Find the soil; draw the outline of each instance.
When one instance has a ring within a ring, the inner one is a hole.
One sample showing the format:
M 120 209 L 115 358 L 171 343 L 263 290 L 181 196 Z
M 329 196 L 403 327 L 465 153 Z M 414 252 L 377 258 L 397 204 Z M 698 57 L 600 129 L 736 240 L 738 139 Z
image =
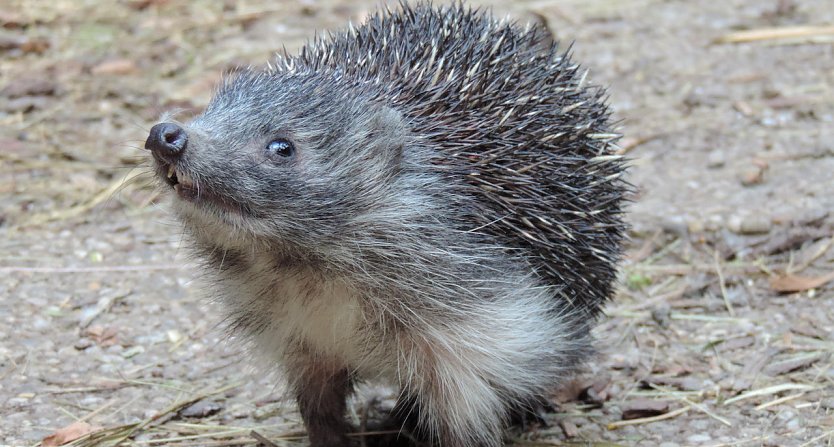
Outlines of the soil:
M 732 446 L 818 446 L 834 444 L 834 123 L 834 8 L 830 0 L 726 0 L 718 2 L 643 0 L 494 1 L 494 13 L 546 25 L 589 71 L 590 80 L 610 87 L 610 102 L 623 126 L 622 151 L 633 159 L 630 177 L 638 192 L 629 211 L 633 227 L 620 290 L 597 329 L 600 354 L 553 398 L 556 412 L 510 437 L 513 445 Z M 0 339 L 0 445 L 55 445 L 82 435 L 76 445 L 256 445 L 258 433 L 280 446 L 305 443 L 295 406 L 283 397 L 280 380 L 252 367 L 218 327 L 219 311 L 201 297 L 195 264 L 181 248 L 181 231 L 167 211 L 165 197 L 153 187 L 142 145 L 148 129 L 164 111 L 181 110 L 184 117 L 200 111 L 223 71 L 238 65 L 262 65 L 282 45 L 293 51 L 316 32 L 362 21 L 378 2 L 303 1 L 299 2 L 123 0 L 119 2 L 6 0 L 0 6 Z M 355 423 L 390 403 L 390 391 L 368 387 L 353 404 Z

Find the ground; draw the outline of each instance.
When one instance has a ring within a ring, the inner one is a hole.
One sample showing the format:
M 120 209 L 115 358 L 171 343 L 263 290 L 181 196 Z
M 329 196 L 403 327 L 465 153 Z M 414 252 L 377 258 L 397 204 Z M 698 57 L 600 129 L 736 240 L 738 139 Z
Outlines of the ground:
M 588 79 L 610 88 L 610 103 L 625 135 L 621 150 L 633 160 L 629 178 L 638 190 L 629 211 L 632 228 L 619 291 L 597 330 L 599 355 L 553 399 L 557 413 L 547 415 L 548 427 L 534 425 L 510 435 L 514 445 L 817 446 L 834 444 L 834 239 L 834 7 L 829 0 L 727 0 L 716 2 L 645 0 L 542 0 L 493 3 L 494 13 L 545 25 L 589 71 Z M 187 116 L 204 106 L 221 72 L 237 65 L 263 64 L 277 48 L 296 49 L 316 32 L 362 21 L 378 2 L 303 1 L 299 2 L 122 0 L 118 2 L 6 0 L 0 4 L 0 342 L 0 445 L 54 445 L 97 427 L 104 430 L 76 441 L 78 445 L 245 445 L 256 445 L 258 433 L 280 446 L 306 442 L 293 404 L 282 397 L 280 381 L 251 367 L 218 327 L 218 309 L 201 299 L 195 265 L 180 248 L 181 231 L 166 210 L 165 198 L 149 184 L 142 144 L 149 128 L 164 110 L 180 109 Z M 388 405 L 384 390 L 367 389 L 362 396 L 382 395 L 379 403 L 358 399 L 352 419 L 365 421 L 365 408 Z

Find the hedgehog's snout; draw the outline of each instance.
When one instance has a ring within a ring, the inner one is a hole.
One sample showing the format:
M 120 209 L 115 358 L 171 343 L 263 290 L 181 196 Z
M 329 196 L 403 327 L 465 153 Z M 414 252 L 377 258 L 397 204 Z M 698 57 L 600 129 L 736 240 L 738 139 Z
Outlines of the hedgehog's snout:
M 186 131 L 179 125 L 172 123 L 160 123 L 152 127 L 145 143 L 145 148 L 150 150 L 157 163 L 158 171 L 165 182 L 174 189 L 182 197 L 188 196 L 185 192 L 196 192 L 196 187 L 193 181 L 183 168 L 183 160 L 185 151 L 188 145 L 188 136 Z
M 175 165 L 182 155 L 187 147 L 188 139 L 186 131 L 178 125 L 173 123 L 160 123 L 152 127 L 145 143 L 145 148 L 151 151 L 156 159 L 169 165 Z

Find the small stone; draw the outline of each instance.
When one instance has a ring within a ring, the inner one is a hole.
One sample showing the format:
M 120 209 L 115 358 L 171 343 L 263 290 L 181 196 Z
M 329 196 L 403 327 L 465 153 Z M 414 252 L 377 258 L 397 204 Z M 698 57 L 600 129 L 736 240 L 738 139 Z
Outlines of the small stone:
M 221 405 L 216 402 L 209 400 L 201 400 L 182 410 L 180 414 L 182 417 L 197 418 L 204 418 L 220 412 L 223 408 Z
M 270 403 L 257 408 L 252 412 L 252 416 L 255 421 L 262 421 L 278 415 L 284 412 L 284 406 L 280 403 Z
M 765 234 L 771 231 L 772 224 L 771 219 L 765 216 L 755 215 L 751 216 L 732 216 L 728 221 L 728 229 L 737 234 L 747 235 L 760 234 Z
M 742 217 L 735 215 L 730 217 L 727 221 L 727 228 L 734 233 L 739 234 L 741 230 Z
M 711 441 L 712 439 L 709 435 L 703 434 L 696 434 L 690 436 L 686 439 L 688 443 L 693 443 L 691 444 L 700 443 L 705 443 Z
M 145 352 L 145 350 L 143 346 L 134 346 L 126 350 L 121 353 L 122 357 L 127 358 L 131 358 L 137 355 L 141 354 Z
M 704 221 L 700 219 L 692 219 L 687 221 L 687 225 L 689 233 L 692 234 L 703 233 L 706 229 L 706 225 Z
M 754 111 L 752 107 L 746 102 L 742 101 L 737 101 L 733 103 L 734 109 L 743 115 L 749 117 L 753 115 Z
M 701 390 L 703 387 L 701 381 L 693 377 L 685 377 L 680 379 L 677 386 L 680 390 L 687 391 L 694 391 Z
M 687 237 L 688 226 L 686 221 L 683 216 L 675 215 L 665 217 L 661 222 L 661 227 L 667 232 L 683 238 Z
M 93 346 L 93 341 L 90 339 L 85 337 L 78 340 L 74 345 L 75 349 L 80 351 L 85 350 L 92 346 Z
M 711 421 L 704 419 L 696 419 L 689 422 L 689 429 L 693 431 L 708 431 L 710 427 Z
M 764 234 L 769 232 L 771 228 L 771 220 L 764 216 L 749 216 L 742 220 L 740 229 L 742 234 Z
M 566 438 L 573 438 L 579 435 L 579 431 L 575 424 L 567 420 L 563 419 L 558 422 Z
M 713 150 L 708 154 L 707 159 L 707 167 L 713 169 L 723 167 L 726 163 L 726 157 L 724 152 L 720 150 Z
M 751 166 L 743 170 L 739 175 L 739 179 L 743 186 L 754 186 L 763 183 L 765 173 L 769 168 L 769 164 L 763 160 L 753 160 Z
M 794 418 L 790 420 L 785 424 L 785 428 L 791 431 L 794 431 L 799 430 L 802 425 L 800 422 L 799 418 Z
M 764 179 L 764 171 L 758 168 L 748 168 L 741 172 L 740 177 L 740 181 L 743 186 L 752 186 L 757 185 L 763 183 Z
M 722 215 L 712 215 L 707 218 L 706 223 L 706 228 L 708 231 L 715 232 L 725 227 L 725 221 Z
M 670 317 L 671 311 L 669 306 L 665 306 L 661 305 L 653 308 L 651 312 L 652 318 L 659 326 L 664 328 L 669 326 L 670 321 Z

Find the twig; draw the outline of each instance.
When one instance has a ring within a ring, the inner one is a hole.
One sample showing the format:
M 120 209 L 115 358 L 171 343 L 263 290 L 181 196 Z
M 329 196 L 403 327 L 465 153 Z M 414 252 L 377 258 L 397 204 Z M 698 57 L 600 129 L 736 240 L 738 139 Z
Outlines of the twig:
M 832 237 L 817 250 L 814 254 L 804 261 L 799 265 L 789 271 L 788 273 L 794 274 L 802 271 L 808 267 L 828 251 L 834 243 L 834 237 Z
M 631 425 L 637 425 L 655 422 L 676 417 L 689 411 L 692 408 L 688 406 L 661 415 L 650 417 L 627 420 L 610 423 L 606 426 L 610 430 L 614 430 L 621 427 Z
M 11 229 L 43 224 L 55 221 L 64 220 L 82 215 L 83 214 L 110 198 L 114 193 L 124 186 L 128 184 L 131 178 L 120 178 L 104 188 L 87 201 L 78 205 L 69 208 L 36 214 L 25 221 L 11 227 Z
M 132 436 L 138 431 L 152 424 L 166 415 L 177 412 L 183 408 L 210 396 L 222 393 L 230 389 L 238 387 L 242 384 L 240 382 L 228 385 L 218 389 L 197 395 L 185 400 L 177 402 L 165 409 L 147 418 L 143 421 L 126 430 L 125 433 L 118 437 L 118 441 L 113 445 L 117 445 Z
M 728 420 L 719 416 L 704 406 L 689 399 L 664 387 L 653 384 L 650 384 L 651 387 L 658 390 L 666 392 L 667 394 L 700 411 L 725 425 L 730 426 L 734 425 Z
M 249 434 L 252 437 L 256 439 L 259 443 L 263 444 L 268 447 L 279 447 L 279 446 L 256 431 L 255 430 L 251 430 Z
M 829 35 L 834 35 L 834 26 L 797 26 L 793 27 L 773 28 L 765 28 L 735 32 L 724 35 L 715 40 L 716 43 L 742 43 L 758 41 L 781 39 L 814 38 Z
M 798 393 L 782 397 L 759 405 L 754 408 L 757 410 L 763 410 L 772 406 L 780 404 L 803 396 L 805 392 Z
M 725 306 L 727 308 L 728 314 L 732 317 L 736 316 L 735 315 L 733 308 L 728 298 L 726 286 L 724 276 L 721 269 L 718 251 L 716 250 L 714 256 L 715 268 L 719 281 L 720 288 Z
M 773 386 L 750 391 L 729 399 L 724 402 L 724 405 L 728 405 L 732 403 L 754 397 L 774 394 L 785 391 L 795 390 L 806 391 L 815 389 L 815 387 L 810 385 L 797 384 L 793 383 L 782 384 Z
M 665 136 L 665 133 L 661 133 L 657 134 L 649 135 L 639 137 L 631 138 L 625 138 L 621 140 L 618 144 L 614 145 L 617 155 L 623 155 L 628 153 L 637 147 L 641 145 L 661 137 Z
M 246 431 L 245 427 L 240 429 L 236 429 L 218 432 L 205 433 L 190 435 L 169 437 L 167 438 L 161 438 L 133 441 L 136 444 L 163 444 L 168 445 L 175 442 L 201 439 L 213 437 L 222 437 L 232 435 L 236 435 Z M 270 442 L 266 447 L 278 447 L 278 446 Z M 255 432 L 253 430 L 250 435 Z
M 112 307 L 114 305 L 128 296 L 132 293 L 132 290 L 120 293 L 114 296 L 105 297 L 98 302 L 93 312 L 85 316 L 79 324 L 80 329 L 86 329 L 98 316 L 109 311 Z

